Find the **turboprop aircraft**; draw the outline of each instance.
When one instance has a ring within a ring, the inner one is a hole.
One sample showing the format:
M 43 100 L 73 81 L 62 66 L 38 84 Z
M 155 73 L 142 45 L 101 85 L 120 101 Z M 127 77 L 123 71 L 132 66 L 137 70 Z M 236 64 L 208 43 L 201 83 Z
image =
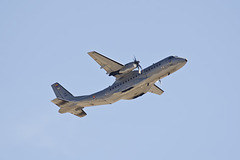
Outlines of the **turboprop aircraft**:
M 170 56 L 142 70 L 142 68 L 136 58 L 134 58 L 134 61 L 124 65 L 102 55 L 94 51 L 88 53 L 107 73 L 110 76 L 114 76 L 116 79 L 114 83 L 110 86 L 103 90 L 90 95 L 80 96 L 74 96 L 58 83 L 51 84 L 57 98 L 56 98 L 51 101 L 60 107 L 59 113 L 64 113 L 68 112 L 73 114 L 79 117 L 83 117 L 87 115 L 82 108 L 92 106 L 110 104 L 122 99 L 130 100 L 141 96 L 148 92 L 155 93 L 153 94 L 161 95 L 164 91 L 154 84 L 161 79 L 167 76 L 176 71 L 185 65 L 187 61 L 187 59 L 174 56 Z

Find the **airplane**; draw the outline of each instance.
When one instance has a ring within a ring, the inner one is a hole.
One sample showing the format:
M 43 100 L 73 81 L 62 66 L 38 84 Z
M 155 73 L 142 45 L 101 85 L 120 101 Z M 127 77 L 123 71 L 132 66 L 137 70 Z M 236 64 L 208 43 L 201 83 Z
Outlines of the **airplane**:
M 87 115 L 83 108 L 87 107 L 100 105 L 111 104 L 118 101 L 122 99 L 129 100 L 137 98 L 149 92 L 159 95 L 161 95 L 164 91 L 155 84 L 156 82 L 178 70 L 183 67 L 187 63 L 187 59 L 174 56 L 170 56 L 142 70 L 142 68 L 136 58 L 134 58 L 134 61 L 124 65 L 113 60 L 95 51 L 89 52 L 88 53 L 101 67 L 101 68 L 105 70 L 109 76 L 114 76 L 116 79 L 114 83 L 108 87 L 98 92 L 89 95 L 81 96 L 74 96 L 62 86 L 58 83 L 51 84 L 51 86 L 57 98 L 56 98 L 51 101 L 60 108 L 58 113 L 64 113 L 68 112 L 73 114 L 79 117 L 83 117 Z

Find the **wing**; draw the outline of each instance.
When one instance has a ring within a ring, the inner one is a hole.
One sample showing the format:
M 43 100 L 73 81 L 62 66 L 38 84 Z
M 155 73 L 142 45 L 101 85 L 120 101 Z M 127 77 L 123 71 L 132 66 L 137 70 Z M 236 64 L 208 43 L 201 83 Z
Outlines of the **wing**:
M 123 65 L 115 61 L 100 54 L 94 51 L 88 53 L 101 67 L 102 68 L 106 70 L 107 74 L 111 73 L 112 72 L 116 71 L 122 68 L 123 66 Z
M 154 84 L 150 89 L 149 92 L 156 94 L 161 95 L 164 91 Z

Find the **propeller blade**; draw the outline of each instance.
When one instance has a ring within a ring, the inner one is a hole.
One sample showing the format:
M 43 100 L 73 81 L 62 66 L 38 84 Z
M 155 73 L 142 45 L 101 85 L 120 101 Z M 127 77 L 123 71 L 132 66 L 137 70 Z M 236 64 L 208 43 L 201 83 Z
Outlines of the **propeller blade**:
M 135 55 L 133 59 L 134 61 L 135 62 L 136 62 L 136 58 Z
M 139 65 L 138 68 L 139 74 L 141 74 L 141 70 L 143 69 L 140 69 Z
M 142 68 L 140 64 L 139 66 L 141 69 L 142 71 Z
M 141 62 L 137 60 L 135 56 L 134 57 L 134 62 L 137 66 L 139 73 L 140 75 L 141 73 L 142 68 L 139 63 Z

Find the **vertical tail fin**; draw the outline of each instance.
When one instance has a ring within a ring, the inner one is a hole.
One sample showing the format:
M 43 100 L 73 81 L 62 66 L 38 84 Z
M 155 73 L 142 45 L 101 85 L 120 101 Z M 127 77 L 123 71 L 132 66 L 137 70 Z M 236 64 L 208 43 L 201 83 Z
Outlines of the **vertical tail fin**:
M 58 83 L 55 83 L 51 85 L 55 94 L 57 98 L 64 100 L 71 100 L 75 97 L 73 95 Z

